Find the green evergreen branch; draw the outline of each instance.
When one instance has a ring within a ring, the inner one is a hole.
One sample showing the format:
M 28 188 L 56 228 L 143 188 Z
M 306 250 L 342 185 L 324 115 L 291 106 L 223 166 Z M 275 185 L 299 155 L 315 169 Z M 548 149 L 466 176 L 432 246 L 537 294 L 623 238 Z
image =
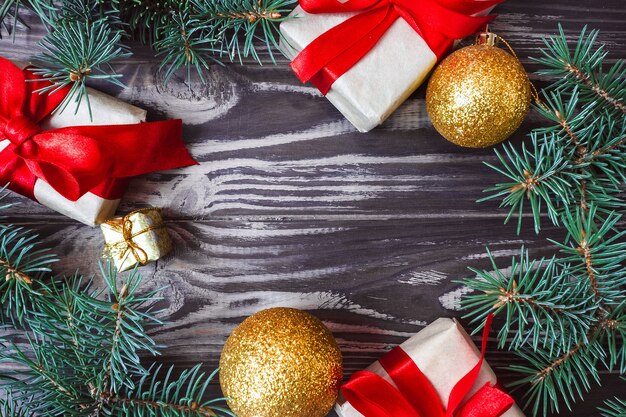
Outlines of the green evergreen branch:
M 130 56 L 128 48 L 121 44 L 123 32 L 118 29 L 112 28 L 105 18 L 94 22 L 74 20 L 63 20 L 56 24 L 55 28 L 39 43 L 44 52 L 34 58 L 34 62 L 37 66 L 33 72 L 48 79 L 52 85 L 41 90 L 41 92 L 54 91 L 66 86 L 70 86 L 71 90 L 60 106 L 61 112 L 72 100 L 76 105 L 76 110 L 84 99 L 89 107 L 86 89 L 86 80 L 91 79 L 105 80 L 119 86 L 124 87 L 120 80 L 120 75 L 115 73 L 110 65 L 112 61 Z
M 589 335 L 589 341 L 585 343 L 579 343 L 561 355 L 556 357 L 540 349 L 534 350 L 522 350 L 516 353 L 529 364 L 527 365 L 511 365 L 509 369 L 522 375 L 522 377 L 510 386 L 523 389 L 526 400 L 526 406 L 532 410 L 533 415 L 546 415 L 550 413 L 562 411 L 561 404 L 571 411 L 573 403 L 580 399 L 584 398 L 584 393 L 590 389 L 592 381 L 600 385 L 600 379 L 597 366 L 598 358 L 603 353 L 601 345 L 595 338 L 598 334 L 593 330 Z
M 174 380 L 172 376 L 174 368 L 170 367 L 165 373 L 165 378 L 161 376 L 162 366 L 154 366 L 150 369 L 152 376 L 146 375 L 141 379 L 136 388 L 116 396 L 112 395 L 106 398 L 108 403 L 117 406 L 124 416 L 133 417 L 160 417 L 165 409 L 176 415 L 195 417 L 215 417 L 219 415 L 226 415 L 235 417 L 233 413 L 225 408 L 216 405 L 216 400 L 203 401 L 209 385 L 216 375 L 217 371 L 207 375 L 201 371 L 200 364 L 189 369 L 182 372 L 178 379 Z
M 184 11 L 170 13 L 170 19 L 161 26 L 156 39 L 153 45 L 159 57 L 163 57 L 159 70 L 164 72 L 164 77 L 166 84 L 180 68 L 187 68 L 187 80 L 190 80 L 193 67 L 203 83 L 205 81 L 203 73 L 209 66 L 209 61 L 220 62 L 211 56 L 214 51 L 213 44 L 214 40 L 205 36 L 204 31 L 204 22 L 198 17 L 191 17 Z
M 601 414 L 602 417 L 626 417 L 626 400 L 622 400 L 620 399 L 616 398 L 613 400 L 606 400 L 604 407 L 600 408 Z
M 2 29 L 3 27 L 7 34 L 15 36 L 15 33 L 18 27 L 29 28 L 27 24 L 22 17 L 21 13 L 27 10 L 27 11 L 34 12 L 36 8 L 41 6 L 47 0 L 4 0 L 0 6 L 0 39 L 2 39 Z
M 14 277 L 0 288 L 0 299 L 9 318 L 18 316 L 14 293 L 19 292 L 21 320 L 8 320 L 0 339 L 0 361 L 5 369 L 0 375 L 0 416 L 6 417 L 61 416 L 91 417 L 95 415 L 109 416 L 199 417 L 233 415 L 221 405 L 224 399 L 206 399 L 207 388 L 215 373 L 207 376 L 198 365 L 174 377 L 171 369 L 163 376 L 158 365 L 147 369 L 140 362 L 144 355 L 159 355 L 158 348 L 147 332 L 149 328 L 162 323 L 153 307 L 160 298 L 157 290 L 140 293 L 141 277 L 134 270 L 121 281 L 111 265 L 101 270 L 107 288 L 97 289 L 92 280 L 86 280 L 78 274 L 60 278 L 50 277 L 48 264 L 55 258 L 38 247 L 35 234 L 7 224 L 1 227 L 0 252 L 11 266 L 0 265 L 0 274 L 24 273 L 31 281 L 20 290 Z
M 508 180 L 488 189 L 490 195 L 484 199 L 501 198 L 501 206 L 510 209 L 506 221 L 517 214 L 519 235 L 526 203 L 530 205 L 535 231 L 539 233 L 542 216 L 547 215 L 551 222 L 567 231 L 563 241 L 550 240 L 560 251 L 560 256 L 532 262 L 524 249 L 519 260 L 515 259 L 508 270 L 499 269 L 491 257 L 493 272 L 471 269 L 478 277 L 460 281 L 478 293 L 465 295 L 461 305 L 474 322 L 481 322 L 491 311 L 504 318 L 498 334 L 500 346 L 515 350 L 526 364 L 510 366 L 521 378 L 513 384 L 524 390 L 528 406 L 535 416 L 568 409 L 590 389 L 592 383 L 600 383 L 600 368 L 626 373 L 626 294 L 626 231 L 621 223 L 625 204 L 623 193 L 626 180 L 626 119 L 624 109 L 626 94 L 626 65 L 620 60 L 604 73 L 603 62 L 608 53 L 602 46 L 595 48 L 597 30 L 588 35 L 583 31 L 574 48 L 570 48 L 561 27 L 560 35 L 547 40 L 538 62 L 547 67 L 540 73 L 557 79 L 544 94 L 545 100 L 535 107 L 551 124 L 534 130 L 530 133 L 531 146 L 522 145 L 520 151 L 510 144 L 504 146 L 504 152 L 496 151 L 500 164 L 489 166 Z
M 504 313 L 505 321 L 498 333 L 499 346 L 517 350 L 524 346 L 530 346 L 534 349 L 547 349 L 547 353 L 558 354 L 582 340 L 586 341 L 586 334 L 593 325 L 593 316 L 598 307 L 588 289 L 588 284 L 583 281 L 573 280 L 569 265 L 565 264 L 554 258 L 548 260 L 530 261 L 527 251 L 523 249 L 519 259 L 513 258 L 510 272 L 504 273 L 495 265 L 495 261 L 488 251 L 489 258 L 494 268 L 494 273 L 470 268 L 478 277 L 459 282 L 478 292 L 464 297 L 462 306 L 464 310 L 472 310 L 464 317 L 472 317 L 472 323 L 484 323 L 485 318 L 490 314 Z M 553 342 L 559 340 L 558 344 Z
M 517 214 L 517 233 L 521 233 L 522 221 L 522 216 L 527 199 L 533 216 L 535 230 L 538 234 L 541 227 L 541 216 L 545 207 L 548 216 L 554 225 L 559 223 L 559 215 L 561 207 L 569 205 L 576 200 L 575 186 L 580 184 L 584 177 L 576 172 L 570 170 L 570 163 L 562 148 L 557 146 L 555 141 L 546 141 L 541 145 L 538 134 L 534 133 L 530 136 L 534 145 L 530 150 L 523 144 L 521 151 L 516 150 L 511 144 L 505 144 L 503 148 L 504 154 L 494 150 L 503 168 L 485 162 L 485 164 L 511 180 L 505 183 L 500 183 L 484 191 L 493 194 L 478 201 L 483 202 L 491 199 L 502 198 L 501 207 L 509 207 L 509 212 L 505 221 L 506 223 Z
M 602 66 L 604 59 L 608 53 L 603 44 L 596 48 L 599 31 L 593 30 L 587 34 L 586 28 L 583 29 L 572 51 L 570 47 L 562 27 L 559 25 L 559 36 L 543 40 L 545 46 L 541 51 L 542 56 L 534 60 L 546 67 L 538 73 L 556 78 L 552 88 L 557 90 L 568 91 L 574 86 L 581 88 L 585 92 L 584 96 L 591 109 L 596 110 L 608 111 L 615 115 L 626 115 L 626 79 L 624 73 L 626 69 L 624 61 L 620 60 L 610 68 L 608 72 L 604 72 Z
M 277 25 L 283 20 L 297 0 L 191 0 L 191 4 L 197 9 L 200 16 L 208 22 L 206 29 L 206 36 L 214 40 L 213 45 L 217 56 L 225 56 L 232 61 L 237 60 L 243 64 L 243 58 L 251 57 L 261 64 L 261 60 L 255 40 L 258 40 L 260 44 L 265 46 L 272 62 L 274 62 L 274 55 L 272 51 L 279 49 Z
M 57 260 L 54 255 L 50 254 L 46 249 L 41 249 L 37 241 L 38 236 L 20 227 L 2 225 L 0 229 L 0 298 L 6 318 L 10 320 L 14 319 L 21 322 L 28 306 L 28 300 L 37 289 L 37 285 L 42 278 L 43 274 L 50 271 L 50 265 Z
M 0 417 L 34 417 L 32 413 L 28 412 L 22 407 L 16 403 L 9 393 L 6 398 L 0 400 Z
M 105 80 L 123 88 L 120 76 L 112 69 L 115 62 L 130 56 L 131 50 L 122 42 L 135 36 L 152 47 L 161 61 L 159 68 L 167 82 L 180 70 L 184 68 L 189 81 L 193 70 L 205 82 L 204 73 L 212 62 L 219 62 L 223 58 L 242 63 L 247 56 L 262 64 L 259 48 L 266 50 L 271 61 L 275 61 L 274 52 L 279 46 L 278 24 L 286 18 L 296 0 L 60 0 L 10 0 L 0 4 L 0 20 L 8 33 L 13 33 L 21 19 L 19 12 L 24 9 L 32 10 L 49 30 L 39 45 L 43 51 L 32 60 L 39 66 L 37 73 L 49 79 L 54 84 L 47 91 L 71 85 L 71 92 L 59 108 L 63 109 L 73 100 L 78 107 L 83 100 L 89 105 L 85 84 L 91 79 Z

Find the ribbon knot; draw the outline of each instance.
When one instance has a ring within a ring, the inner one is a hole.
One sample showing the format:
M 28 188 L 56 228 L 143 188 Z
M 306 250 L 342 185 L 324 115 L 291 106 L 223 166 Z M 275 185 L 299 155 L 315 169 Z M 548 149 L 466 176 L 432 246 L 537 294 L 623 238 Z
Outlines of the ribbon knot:
M 122 197 L 125 182 L 120 180 L 151 172 L 196 164 L 182 143 L 182 122 L 177 120 L 121 125 L 97 125 L 65 127 L 43 131 L 38 124 L 55 109 L 71 91 L 71 87 L 67 86 L 47 94 L 36 94 L 37 90 L 50 86 L 49 82 L 36 75 L 28 69 L 22 70 L 6 59 L 0 57 L 0 142 L 7 139 L 11 143 L 0 151 L 0 184 L 9 183 L 9 188 L 34 200 L 35 181 L 42 180 L 47 183 L 60 195 L 71 201 L 76 201 L 89 191 L 103 198 L 116 199 Z
M 121 218 L 115 218 L 104 223 L 104 226 L 109 228 L 117 233 L 121 234 L 121 239 L 113 242 L 108 242 L 105 246 L 105 256 L 124 261 L 127 256 L 132 255 L 135 261 L 141 265 L 145 265 L 150 261 L 150 257 L 145 249 L 136 242 L 136 238 L 146 233 L 157 230 L 157 234 L 166 230 L 166 227 L 161 216 L 161 210 L 157 208 L 137 209 Z M 145 216 L 150 219 L 150 223 L 146 226 L 137 231 L 133 232 L 133 228 L 135 225 L 134 218 L 139 222 L 137 224 L 139 228 L 143 223 L 137 215 Z
M 155 227 L 150 227 L 133 234 L 132 230 L 133 228 L 133 223 L 129 215 L 126 215 L 123 220 L 122 234 L 124 243 L 131 252 L 135 258 L 137 262 L 141 265 L 145 265 L 148 261 L 148 255 L 145 250 L 138 245 L 134 240 L 135 237 L 147 232 L 151 230 L 155 230 L 156 228 L 165 227 L 162 223 Z
M 22 145 L 25 141 L 30 140 L 32 137 L 41 132 L 40 126 L 29 118 L 23 115 L 19 115 L 11 118 L 6 122 L 2 130 L 6 139 L 10 140 L 14 145 L 18 146 Z
M 455 41 L 473 34 L 496 16 L 475 16 L 479 13 L 504 0 L 350 0 L 343 2 L 336 0 L 300 0 L 301 7 L 308 13 L 334 13 L 357 12 L 354 16 L 335 26 L 318 37 L 305 47 L 291 63 L 291 67 L 302 82 L 312 82 L 324 95 L 328 92 L 334 82 L 351 68 L 371 50 L 398 18 L 404 19 L 426 43 L 439 60 Z

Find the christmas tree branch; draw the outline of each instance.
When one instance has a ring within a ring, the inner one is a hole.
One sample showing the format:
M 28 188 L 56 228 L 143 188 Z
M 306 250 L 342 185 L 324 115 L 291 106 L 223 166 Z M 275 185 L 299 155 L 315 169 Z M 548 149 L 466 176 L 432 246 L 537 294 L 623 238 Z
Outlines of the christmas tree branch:
M 0 258 L 0 268 L 3 268 L 5 272 L 5 281 L 16 280 L 21 283 L 29 285 L 32 285 L 33 281 L 28 275 L 11 265 L 8 260 Z
M 264 10 L 247 10 L 239 12 L 234 11 L 226 14 L 224 13 L 218 13 L 216 16 L 217 19 L 232 20 L 246 20 L 251 23 L 254 23 L 259 20 L 276 20 L 282 17 L 281 13 L 273 10 L 262 9 Z
M 594 92 L 598 96 L 619 110 L 626 115 L 626 104 L 617 98 L 613 96 L 603 89 L 601 87 L 598 83 L 593 82 L 590 75 L 571 63 L 566 63 L 564 67 L 567 71 L 574 75 L 578 80 L 584 84 Z
M 20 9 L 27 8 L 37 15 L 49 31 L 39 44 L 43 51 L 32 60 L 39 67 L 35 72 L 51 81 L 53 86 L 45 90 L 53 90 L 70 85 L 72 91 L 61 105 L 62 110 L 72 101 L 78 107 L 83 101 L 89 106 L 86 87 L 88 80 L 105 80 L 123 88 L 120 77 L 113 69 L 113 63 L 132 55 L 124 40 L 137 36 L 142 42 L 150 44 L 161 61 L 159 68 L 167 83 L 179 70 L 184 69 L 189 83 L 192 71 L 198 74 L 201 81 L 205 82 L 204 73 L 212 62 L 219 62 L 222 57 L 243 63 L 243 59 L 249 57 L 261 63 L 258 47 L 264 47 L 273 63 L 274 53 L 279 47 L 278 24 L 286 18 L 296 0 L 115 0 L 106 2 L 101 0 L 11 0 L 0 4 L 0 20 L 11 34 L 20 20 L 19 15 Z
M 600 319 L 587 334 L 584 339 L 556 358 L 537 372 L 536 377 L 532 382 L 534 384 L 539 384 L 547 378 L 574 356 L 580 354 L 585 346 L 589 343 L 589 340 L 598 340 L 605 332 L 613 330 L 619 325 L 615 320 Z
M 602 408 L 599 409 L 602 417 L 622 417 L 626 416 L 626 400 L 622 400 L 618 398 L 613 399 L 615 400 L 607 400 Z
M 222 405 L 224 398 L 206 399 L 208 386 L 217 372 L 206 375 L 199 364 L 184 371 L 177 377 L 172 377 L 172 368 L 163 376 L 158 365 L 147 369 L 141 364 L 141 357 L 147 354 L 154 356 L 159 354 L 155 342 L 148 336 L 146 327 L 164 323 L 157 318 L 159 311 L 152 311 L 155 303 L 160 300 L 156 290 L 140 293 L 141 277 L 134 271 L 121 280 L 112 265 L 100 268 L 107 288 L 97 288 L 92 280 L 77 274 L 67 277 L 55 277 L 50 274 L 50 263 L 57 259 L 39 246 L 37 236 L 22 228 L 11 225 L 0 225 L 0 264 L 0 276 L 19 270 L 31 279 L 33 285 L 20 285 L 17 279 L 0 280 L 0 299 L 9 319 L 21 314 L 21 320 L 8 320 L 0 337 L 0 363 L 12 365 L 0 374 L 0 417 L 68 416 L 89 417 L 96 415 L 135 417 L 206 417 L 234 416 Z
M 109 393 L 103 393 L 102 396 L 105 397 L 108 403 L 117 404 L 123 408 L 144 409 L 148 409 L 163 412 L 163 410 L 168 410 L 186 415 L 195 415 L 205 417 L 214 417 L 218 415 L 211 409 L 207 407 L 202 407 L 194 402 L 189 405 L 183 405 L 170 403 L 159 401 L 144 400 L 140 399 L 125 398 L 117 396 L 107 395 Z
M 119 348 L 119 344 L 123 322 L 124 316 L 124 312 L 123 305 L 128 295 L 128 288 L 125 283 L 117 297 L 118 303 L 113 304 L 110 308 L 116 312 L 114 323 L 114 327 L 109 355 L 105 362 L 106 365 L 102 385 L 104 391 L 108 390 L 111 382 L 113 363 L 114 359 Z
M 503 153 L 496 151 L 500 165 L 487 165 L 510 180 L 485 190 L 493 194 L 484 199 L 502 198 L 501 206 L 509 207 L 507 221 L 514 215 L 518 215 L 518 234 L 521 228 L 525 202 L 529 202 L 536 233 L 540 230 L 541 215 L 547 214 L 553 224 L 563 227 L 567 233 L 563 242 L 549 240 L 560 249 L 561 257 L 531 262 L 524 251 L 505 273 L 492 262 L 493 272 L 471 269 L 478 277 L 461 281 L 479 293 L 465 295 L 462 306 L 475 323 L 491 312 L 505 316 L 498 334 L 501 348 L 507 344 L 528 363 L 510 366 L 522 376 L 513 386 L 523 387 L 530 407 L 535 415 L 559 411 L 563 405 L 568 409 L 590 389 L 592 381 L 600 383 L 599 367 L 626 372 L 626 297 L 623 290 L 626 284 L 626 231 L 619 225 L 625 205 L 622 194 L 626 180 L 626 119 L 623 112 L 626 99 L 626 64 L 620 60 L 605 71 L 602 65 L 607 53 L 602 46 L 595 48 L 597 31 L 582 32 L 575 47 L 570 49 L 562 27 L 559 36 L 546 40 L 538 62 L 547 67 L 539 73 L 556 78 L 535 110 L 554 124 L 532 130 L 530 137 L 532 144 L 518 149 L 506 144 Z
M 112 395 L 107 398 L 107 402 L 116 406 L 130 417 L 148 416 L 155 417 L 160 416 L 164 413 L 194 417 L 217 417 L 219 413 L 235 417 L 230 411 L 217 405 L 216 400 L 202 401 L 205 393 L 216 372 L 207 375 L 201 371 L 198 365 L 183 372 L 177 380 L 172 379 L 173 367 L 168 368 L 162 383 L 155 383 L 161 372 L 161 366 L 149 368 L 154 374 L 150 377 L 146 374 L 139 382 L 136 388 L 130 389 L 123 395 Z

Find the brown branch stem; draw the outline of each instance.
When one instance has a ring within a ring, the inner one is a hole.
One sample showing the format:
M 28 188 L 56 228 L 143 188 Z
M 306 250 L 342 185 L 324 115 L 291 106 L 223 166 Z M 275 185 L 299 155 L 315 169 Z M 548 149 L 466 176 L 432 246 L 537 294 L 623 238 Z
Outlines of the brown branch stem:
M 35 367 L 40 374 L 41 375 L 58 390 L 67 396 L 69 396 L 75 398 L 75 395 L 71 393 L 68 389 L 64 387 L 51 376 L 47 371 L 40 363 L 35 363 Z
M 112 362 L 115 350 L 119 342 L 118 343 L 121 332 L 122 322 L 124 315 L 124 309 L 120 304 L 125 300 L 128 295 L 128 288 L 126 283 L 121 289 L 119 294 L 117 298 L 117 303 L 113 304 L 111 308 L 117 312 L 116 317 L 115 324 L 115 328 L 113 336 L 111 348 L 111 352 L 107 362 L 106 373 L 104 377 L 102 385 L 105 391 L 107 389 L 111 379 L 111 372 Z
M 553 361 L 547 366 L 536 374 L 536 378 L 532 382 L 533 385 L 539 383 L 545 379 L 556 369 L 572 357 L 579 353 L 588 343 L 584 341 L 581 341 L 566 352 Z M 590 330 L 587 334 L 587 340 L 591 340 L 600 336 L 600 334 L 608 329 L 611 330 L 617 328 L 618 324 L 616 320 L 610 320 L 603 318 L 593 327 Z
M 612 151 L 622 146 L 626 145 L 626 137 L 623 137 L 622 139 L 615 143 L 592 152 L 592 157 L 594 158 L 600 155 L 603 155 Z
M 33 280 L 26 274 L 13 266 L 9 261 L 4 259 L 0 258 L 0 267 L 4 267 L 6 271 L 5 280 L 9 282 L 12 278 L 28 285 L 32 285 Z
M 532 306 L 557 313 L 564 310 L 560 308 L 556 308 L 545 305 L 533 298 L 523 297 L 516 297 L 520 294 L 517 291 L 517 284 L 514 280 L 512 290 L 508 290 L 501 287 L 498 291 L 499 295 L 498 298 L 498 302 L 494 304 L 493 309 L 497 309 L 509 303 L 527 304 Z M 493 293 L 490 290 L 487 294 Z
M 601 88 L 597 83 L 593 82 L 589 75 L 585 74 L 581 69 L 569 63 L 565 64 L 565 69 L 576 77 L 580 81 L 591 89 L 594 93 L 619 110 L 624 114 L 626 114 L 626 104 L 616 98 L 612 96 L 606 91 Z
M 217 13 L 216 15 L 221 18 L 225 19 L 234 20 L 246 20 L 252 24 L 258 20 L 274 20 L 279 19 L 282 17 L 281 13 L 276 11 L 263 9 L 262 7 L 262 0 L 258 0 L 257 7 L 256 9 L 237 12 L 225 13 Z

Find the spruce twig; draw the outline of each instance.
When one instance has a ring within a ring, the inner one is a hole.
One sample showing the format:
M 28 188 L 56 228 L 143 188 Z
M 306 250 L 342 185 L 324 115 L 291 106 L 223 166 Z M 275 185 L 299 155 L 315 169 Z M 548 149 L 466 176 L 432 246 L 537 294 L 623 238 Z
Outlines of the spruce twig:
M 512 385 L 524 388 L 528 406 L 534 415 L 543 415 L 566 408 L 571 410 L 575 401 L 583 398 L 593 382 L 600 383 L 600 368 L 626 373 L 626 322 L 624 289 L 626 285 L 626 232 L 620 224 L 624 207 L 623 194 L 626 164 L 626 119 L 624 109 L 626 98 L 626 65 L 620 60 L 605 73 L 602 64 L 607 54 L 603 47 L 594 47 L 598 31 L 582 32 L 574 48 L 570 48 L 561 27 L 560 35 L 546 40 L 538 61 L 547 68 L 539 72 L 557 79 L 544 93 L 545 101 L 535 109 L 554 125 L 536 129 L 530 135 L 532 146 L 523 145 L 521 151 L 505 144 L 504 153 L 495 151 L 502 165 L 488 165 L 511 180 L 486 190 L 493 193 L 488 198 L 502 198 L 502 205 L 510 208 L 508 219 L 518 214 L 518 234 L 521 228 L 525 200 L 529 201 L 536 233 L 540 230 L 541 215 L 547 214 L 552 223 L 565 229 L 567 236 L 563 242 L 550 240 L 562 253 L 548 260 L 531 261 L 524 250 L 519 261 L 514 261 L 510 273 L 504 273 L 492 262 L 495 272 L 473 270 L 478 278 L 461 281 L 479 293 L 466 296 L 462 304 L 474 322 L 479 322 L 490 312 L 503 313 L 505 320 L 498 334 L 501 347 L 507 345 L 525 360 L 528 364 L 510 366 L 522 377 Z M 609 416 L 613 405 L 619 406 L 622 401 L 617 399 L 609 403 Z
M 86 89 L 88 80 L 105 80 L 120 87 L 124 86 L 114 68 L 114 64 L 130 56 L 132 51 L 124 43 L 129 39 L 136 38 L 152 47 L 161 61 L 159 68 L 167 82 L 180 70 L 184 68 L 188 82 L 194 71 L 204 83 L 204 73 L 211 63 L 221 63 L 222 59 L 243 63 L 248 56 L 262 64 L 260 49 L 267 51 L 270 61 L 275 62 L 274 54 L 279 44 L 278 24 L 286 18 L 296 0 L 82 0 L 10 0 L 0 4 L 0 21 L 8 33 L 15 33 L 15 29 L 24 25 L 19 12 L 27 9 L 38 16 L 48 30 L 48 34 L 40 42 L 41 52 L 32 59 L 39 68 L 35 71 L 52 82 L 51 91 L 70 84 L 72 91 L 59 108 L 64 109 L 72 100 L 77 107 L 84 101 L 89 105 Z
M 146 369 L 141 362 L 142 355 L 159 356 L 158 346 L 148 335 L 148 329 L 162 323 L 153 307 L 159 299 L 158 290 L 140 293 L 141 278 L 135 270 L 122 280 L 111 265 L 101 269 L 107 288 L 97 288 L 92 280 L 87 280 L 78 274 L 60 278 L 51 276 L 48 263 L 56 258 L 39 248 L 36 236 L 26 230 L 3 224 L 0 228 L 0 254 L 4 263 L 0 262 L 0 274 L 14 274 L 18 271 L 31 279 L 29 284 L 15 279 L 0 282 L 0 296 L 7 319 L 0 340 L 0 363 L 8 365 L 0 375 L 0 417 L 23 417 L 60 415 L 83 417 L 123 415 L 129 417 L 207 417 L 234 416 L 222 405 L 224 398 L 206 399 L 208 386 L 217 373 L 206 375 L 198 364 L 175 377 L 172 367 L 163 373 L 159 364 Z M 17 331 L 7 333 L 12 328 Z

